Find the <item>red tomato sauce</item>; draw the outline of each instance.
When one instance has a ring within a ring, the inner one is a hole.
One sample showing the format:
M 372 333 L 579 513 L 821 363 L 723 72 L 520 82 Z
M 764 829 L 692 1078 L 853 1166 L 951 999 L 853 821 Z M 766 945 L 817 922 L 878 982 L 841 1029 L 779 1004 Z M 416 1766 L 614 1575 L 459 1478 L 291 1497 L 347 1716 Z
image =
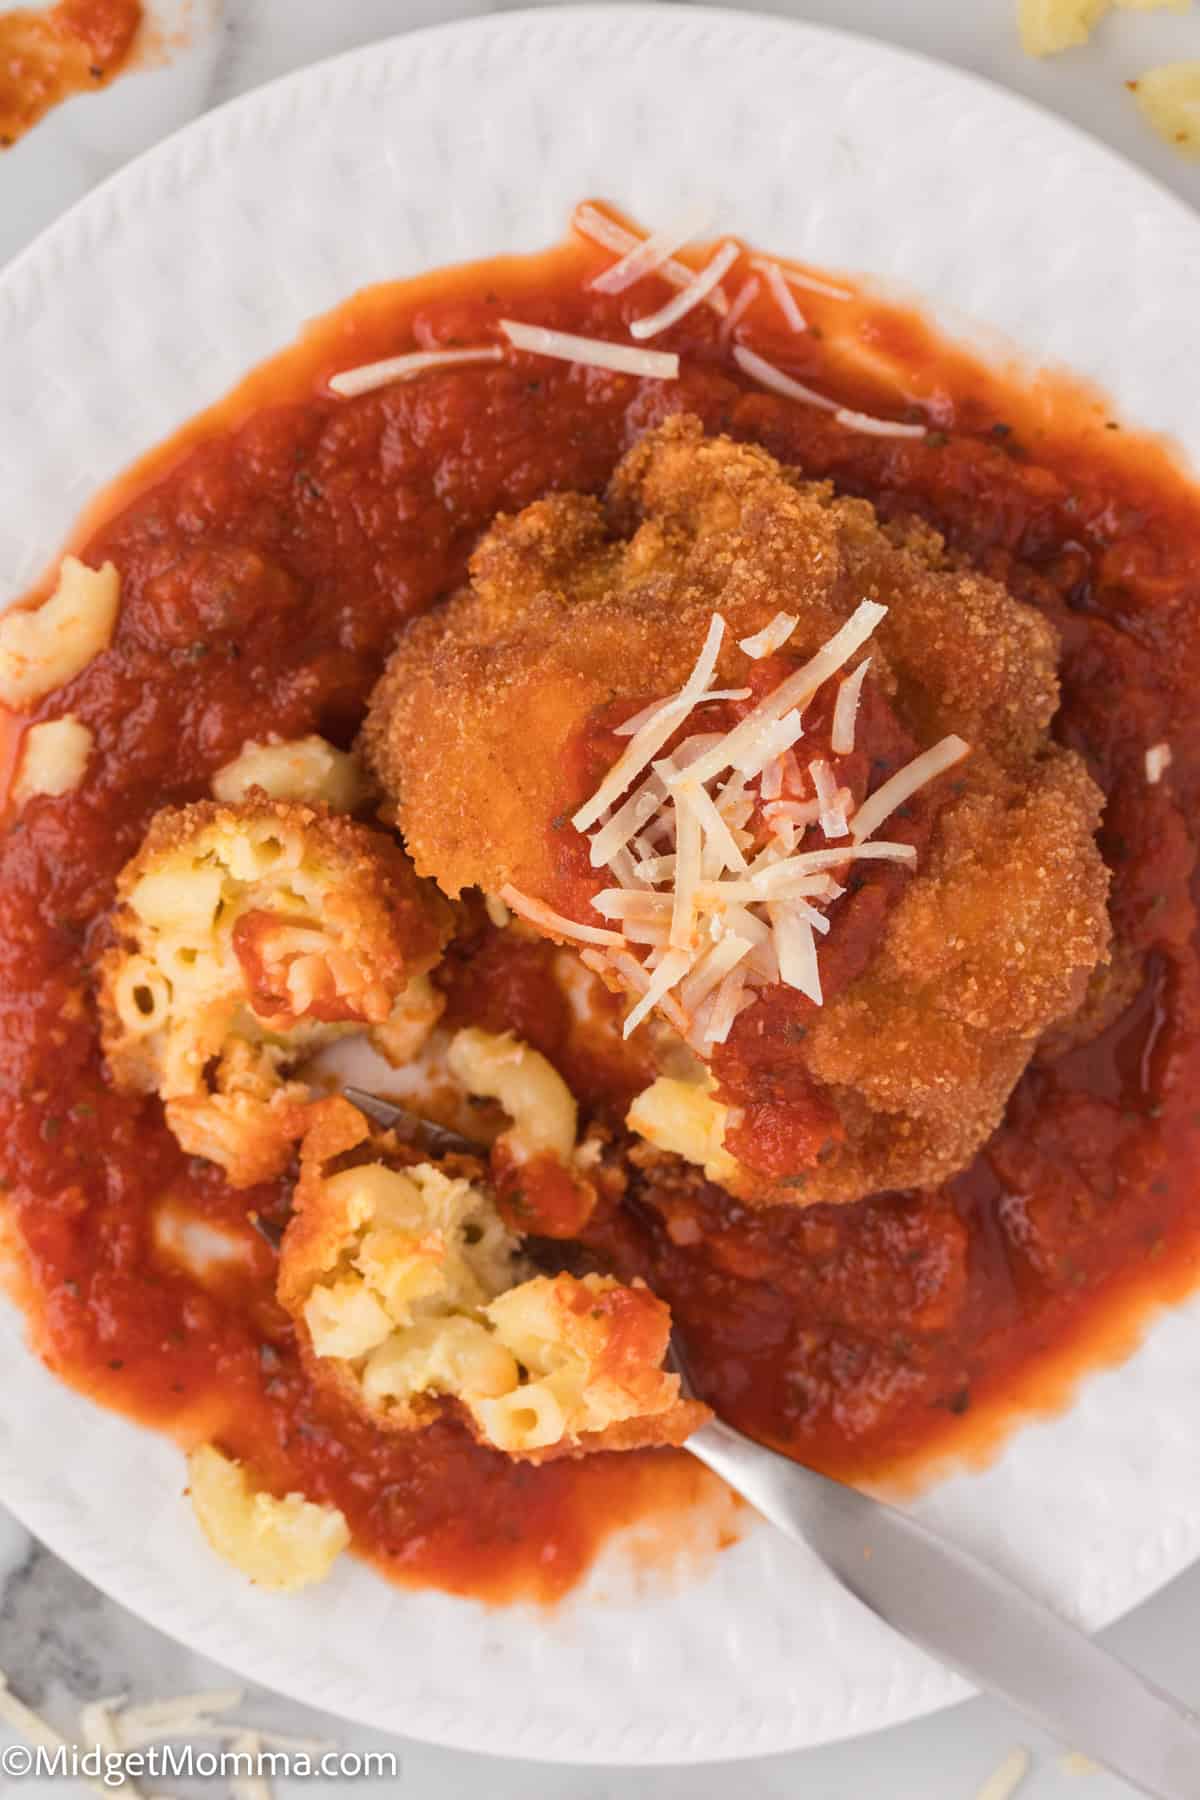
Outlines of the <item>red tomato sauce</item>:
M 0 14 L 0 150 L 11 146 L 53 107 L 73 95 L 106 86 L 126 65 L 143 19 L 141 0 L 63 0 L 48 10 L 21 9 Z
M 745 322 L 753 346 L 848 404 L 893 414 L 920 400 L 938 426 L 924 441 L 862 437 L 819 412 L 756 390 L 733 369 L 713 314 L 698 310 L 672 329 L 682 377 L 664 385 L 525 356 L 437 373 L 346 402 L 328 393 L 328 374 L 405 348 L 478 343 L 506 316 L 610 336 L 655 295 L 597 296 L 582 285 L 602 254 L 574 243 L 539 258 L 500 260 L 358 295 L 137 467 L 95 506 L 74 547 L 119 567 L 123 602 L 112 647 L 30 717 L 75 714 L 96 736 L 87 781 L 73 794 L 30 801 L 0 839 L 0 1175 L 24 1260 L 23 1292 L 40 1354 L 66 1381 L 190 1444 L 212 1436 L 276 1491 L 295 1488 L 344 1508 L 360 1550 L 399 1578 L 493 1598 L 555 1598 L 580 1578 L 615 1527 L 657 1514 L 687 1518 L 710 1482 L 686 1455 L 656 1451 L 529 1468 L 479 1448 L 451 1421 L 417 1436 L 379 1434 L 312 1389 L 273 1291 L 274 1257 L 248 1216 L 285 1217 L 287 1183 L 234 1193 L 214 1168 L 186 1158 L 165 1128 L 159 1103 L 114 1094 L 100 1064 L 89 963 L 117 875 L 160 805 L 197 799 L 248 736 L 321 734 L 348 746 L 395 635 L 454 588 L 488 520 L 553 488 L 599 490 L 624 449 L 649 426 L 683 408 L 892 513 L 919 512 L 974 561 L 1052 617 L 1064 636 L 1062 740 L 1080 749 L 1109 797 L 1100 843 L 1114 873 L 1113 919 L 1138 969 L 1127 1010 L 1086 1050 L 1040 1053 L 1016 1091 L 1004 1126 L 967 1172 L 940 1191 L 881 1196 L 854 1206 L 749 1212 L 711 1187 L 698 1196 L 635 1176 L 622 1203 L 606 1197 L 587 1229 L 587 1244 L 668 1299 L 684 1327 L 701 1387 L 729 1418 L 796 1455 L 842 1474 L 899 1479 L 951 1452 L 982 1455 L 1023 1412 L 1063 1404 L 1082 1370 L 1128 1350 L 1152 1308 L 1195 1285 L 1200 1229 L 1194 1198 L 1200 1118 L 1200 1008 L 1192 885 L 1200 743 L 1193 703 L 1200 672 L 1200 501 L 1163 446 L 1109 426 L 1103 400 L 1062 378 L 987 368 L 911 313 L 869 298 L 811 300 L 812 332 L 795 340 L 761 298 Z M 616 1121 L 649 1072 L 648 1054 L 570 1016 L 547 947 L 511 943 L 474 912 L 439 974 L 450 1020 L 516 1030 L 558 1063 L 589 1114 Z M 243 1238 L 247 1258 L 204 1283 L 164 1253 L 151 1220 L 167 1199 Z M 729 1074 L 770 1104 L 787 1071 L 785 1003 L 766 1070 L 732 1044 Z M 1171 770 L 1148 786 L 1143 753 L 1160 740 L 1173 746 Z M 875 930 L 866 903 L 851 962 Z

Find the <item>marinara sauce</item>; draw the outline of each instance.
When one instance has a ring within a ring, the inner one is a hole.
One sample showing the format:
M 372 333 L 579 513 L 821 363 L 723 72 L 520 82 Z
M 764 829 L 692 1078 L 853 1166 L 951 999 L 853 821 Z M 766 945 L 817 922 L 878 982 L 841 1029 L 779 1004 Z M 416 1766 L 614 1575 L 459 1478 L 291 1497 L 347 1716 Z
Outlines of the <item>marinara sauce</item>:
M 119 624 L 111 648 L 32 717 L 74 713 L 95 735 L 87 779 L 73 794 L 30 802 L 0 839 L 0 1173 L 37 1349 L 64 1380 L 188 1443 L 211 1436 L 278 1492 L 294 1487 L 344 1508 L 360 1549 L 398 1577 L 489 1597 L 556 1597 L 578 1579 L 614 1527 L 657 1513 L 690 1520 L 709 1479 L 684 1453 L 645 1452 L 530 1468 L 478 1447 L 451 1421 L 418 1435 L 379 1434 L 312 1390 L 273 1292 L 274 1256 L 246 1216 L 284 1217 L 288 1184 L 233 1193 L 215 1168 L 186 1158 L 165 1128 L 159 1103 L 114 1094 L 101 1067 L 88 962 L 117 875 L 160 805 L 197 799 L 247 738 L 318 732 L 347 747 L 396 634 L 460 583 L 471 547 L 491 519 L 554 488 L 600 490 L 622 452 L 649 426 L 682 409 L 894 514 L 919 513 L 975 564 L 1052 617 L 1063 637 L 1061 740 L 1081 750 L 1109 798 L 1101 835 L 1126 973 L 1126 1004 L 1086 1048 L 1042 1047 L 1014 1094 L 1005 1124 L 968 1170 L 939 1191 L 883 1195 L 853 1206 L 746 1211 L 719 1191 L 639 1175 L 590 1224 L 588 1244 L 623 1273 L 641 1273 L 676 1309 L 703 1389 L 730 1419 L 809 1462 L 846 1475 L 900 1479 L 948 1453 L 980 1454 L 1024 1411 L 1061 1405 L 1082 1369 L 1128 1350 L 1152 1306 L 1186 1293 L 1197 1279 L 1200 1014 L 1193 890 L 1200 666 L 1200 501 L 1162 446 L 1116 428 L 1098 397 L 1060 378 L 986 368 L 911 313 L 863 296 L 805 299 L 813 330 L 796 338 L 761 297 L 738 328 L 760 353 L 850 405 L 896 417 L 918 401 L 935 428 L 921 440 L 862 436 L 817 410 L 758 390 L 736 371 L 717 315 L 700 308 L 671 330 L 681 378 L 664 384 L 510 352 L 502 362 L 444 370 L 346 402 L 328 392 L 329 373 L 402 350 L 493 341 L 502 316 L 608 337 L 665 296 L 654 281 L 616 298 L 585 289 L 603 254 L 576 241 L 542 257 L 496 261 L 358 295 L 137 467 L 100 502 L 75 541 L 89 562 L 115 561 L 123 583 Z M 642 1071 L 573 1040 L 550 948 L 508 942 L 475 913 L 441 975 L 452 1019 L 511 1027 L 561 1062 L 588 1112 L 619 1119 Z M 152 1222 L 165 1205 L 205 1218 L 240 1250 L 199 1279 L 173 1257 Z M 1171 767 L 1151 785 L 1144 752 L 1168 742 Z
M 106 86 L 126 65 L 143 19 L 142 0 L 61 0 L 49 10 L 26 8 L 0 13 L 0 149 L 10 147 L 54 106 L 74 95 Z

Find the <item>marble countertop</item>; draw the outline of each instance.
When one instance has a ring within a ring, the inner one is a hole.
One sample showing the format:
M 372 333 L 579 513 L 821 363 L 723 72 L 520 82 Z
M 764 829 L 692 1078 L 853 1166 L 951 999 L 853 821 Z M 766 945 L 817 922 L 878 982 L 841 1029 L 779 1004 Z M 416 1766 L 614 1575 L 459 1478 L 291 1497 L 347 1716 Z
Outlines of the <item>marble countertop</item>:
M 395 1749 L 400 1760 L 399 1790 L 431 1800 L 478 1794 L 492 1800 L 589 1800 L 630 1791 L 647 1800 L 717 1800 L 733 1781 L 744 1800 L 969 1800 L 1017 1744 L 1028 1746 L 1034 1760 L 1020 1800 L 1116 1800 L 1132 1790 L 1100 1773 L 1074 1773 L 1051 1744 L 988 1701 L 974 1700 L 940 1716 L 848 1744 L 730 1767 L 628 1771 L 554 1767 L 470 1756 L 391 1739 L 325 1718 L 265 1690 L 249 1690 L 238 1716 L 275 1731 L 333 1740 L 346 1750 Z M 19 253 L 35 234 L 124 162 L 199 112 L 312 60 L 400 31 L 507 8 L 474 0 L 150 0 L 164 35 L 179 33 L 187 42 L 165 62 L 61 109 L 0 160 L 0 264 Z M 1122 14 L 1086 49 L 1040 65 L 1021 58 L 1015 36 L 1013 0 L 760 0 L 756 9 L 865 32 L 953 62 L 1017 90 L 1106 140 L 1194 205 L 1200 206 L 1200 163 L 1184 161 L 1148 133 L 1121 84 L 1156 62 L 1200 57 L 1200 16 Z M 227 1673 L 175 1644 L 103 1597 L 0 1511 L 0 1665 L 17 1693 L 71 1738 L 80 1702 L 125 1691 L 138 1701 L 232 1684 Z M 1113 1648 L 1158 1681 L 1200 1704 L 1200 1571 L 1197 1567 L 1106 1635 Z M 52 1779 L 38 1785 L 49 1800 L 78 1790 L 77 1784 Z M 336 1784 L 316 1779 L 303 1785 L 313 1800 Z M 0 1797 L 19 1785 L 0 1776 Z M 1114 221 L 1114 255 L 1120 253 L 1119 221 Z

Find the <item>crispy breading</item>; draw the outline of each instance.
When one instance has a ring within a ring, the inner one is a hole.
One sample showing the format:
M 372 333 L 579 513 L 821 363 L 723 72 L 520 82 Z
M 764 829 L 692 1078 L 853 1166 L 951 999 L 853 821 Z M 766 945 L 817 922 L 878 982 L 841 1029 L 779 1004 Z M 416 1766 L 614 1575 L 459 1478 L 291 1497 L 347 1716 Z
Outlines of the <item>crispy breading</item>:
M 235 1186 L 251 1185 L 281 1172 L 305 1126 L 309 1096 L 304 1084 L 286 1078 L 299 1058 L 339 1035 L 373 1029 L 383 1049 L 402 1040 L 391 1028 L 400 1010 L 406 1044 L 413 1042 L 412 999 L 423 997 L 431 1026 L 441 1004 L 424 979 L 452 931 L 452 909 L 431 884 L 421 882 L 391 837 L 320 809 L 255 794 L 235 806 L 206 802 L 157 814 L 140 850 L 121 873 L 111 923 L 114 942 L 100 957 L 97 970 L 102 1045 L 113 1081 L 127 1092 L 157 1093 L 165 1103 L 167 1122 L 185 1149 L 222 1165 Z
M 333 1098 L 312 1108 L 290 1223 L 281 1248 L 277 1294 L 296 1326 L 303 1356 L 313 1378 L 385 1430 L 417 1430 L 453 1404 L 481 1442 L 532 1462 L 596 1451 L 679 1443 L 708 1416 L 707 1408 L 679 1397 L 679 1379 L 662 1369 L 670 1328 L 669 1311 L 641 1284 L 623 1285 L 606 1276 L 538 1275 L 523 1257 L 518 1239 L 505 1226 L 480 1164 L 459 1156 L 432 1163 L 385 1133 L 374 1132 L 348 1102 Z
M 625 711 L 679 689 L 715 611 L 728 623 L 714 681 L 724 687 L 746 676 L 738 644 L 783 609 L 800 617 L 786 654 L 799 663 L 819 649 L 866 598 L 889 608 L 871 639 L 867 685 L 916 749 L 956 732 L 972 751 L 932 800 L 932 833 L 913 874 L 899 880 L 869 962 L 807 1019 L 806 1070 L 835 1126 L 820 1154 L 786 1179 L 746 1167 L 726 1185 L 752 1203 L 851 1200 L 884 1188 L 934 1183 L 963 1165 L 992 1130 L 1040 1035 L 1077 1009 L 1092 971 L 1108 957 L 1107 874 L 1093 838 L 1103 800 L 1078 756 L 1054 745 L 1048 731 L 1058 704 L 1058 638 L 1049 621 L 990 579 L 961 567 L 919 520 L 881 528 L 869 503 L 804 480 L 757 447 L 704 437 L 697 421 L 679 417 L 645 436 L 618 465 L 605 499 L 559 494 L 493 526 L 472 560 L 472 586 L 407 632 L 375 694 L 363 736 L 366 755 L 386 791 L 417 867 L 452 895 L 472 885 L 494 894 L 506 883 L 577 918 L 580 857 L 568 816 L 596 784 L 578 753 L 583 731 L 618 702 Z M 738 1018 L 732 1038 L 756 1028 L 757 1005 Z M 839 903 L 829 913 L 836 946 Z

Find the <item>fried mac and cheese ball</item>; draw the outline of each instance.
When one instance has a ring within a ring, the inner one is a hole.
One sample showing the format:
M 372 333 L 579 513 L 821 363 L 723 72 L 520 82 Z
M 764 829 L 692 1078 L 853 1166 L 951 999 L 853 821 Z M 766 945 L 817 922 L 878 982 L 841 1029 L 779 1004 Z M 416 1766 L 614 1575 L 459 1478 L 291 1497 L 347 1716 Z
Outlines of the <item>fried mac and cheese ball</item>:
M 311 1373 L 385 1429 L 419 1429 L 451 1401 L 458 1404 L 478 1440 L 515 1457 L 540 1460 L 567 1454 L 678 1443 L 708 1415 L 705 1407 L 679 1398 L 679 1378 L 663 1369 L 670 1326 L 669 1309 L 647 1289 L 598 1275 L 536 1275 L 501 1216 L 480 1166 L 460 1157 L 436 1166 L 371 1129 L 349 1102 L 334 1099 L 318 1104 L 304 1143 L 293 1219 L 282 1240 L 277 1297 L 296 1324 Z
M 698 422 L 679 417 L 647 435 L 619 464 L 605 498 L 558 493 L 495 523 L 473 556 L 470 587 L 408 630 L 374 696 L 362 743 L 418 868 L 453 896 L 474 885 L 578 952 L 635 1001 L 627 1030 L 656 1004 L 697 1058 L 689 1081 L 642 1096 L 631 1123 L 666 1153 L 683 1154 L 751 1204 L 852 1201 L 876 1190 L 933 1184 L 962 1168 L 999 1122 L 1007 1097 L 1044 1031 L 1072 1015 L 1108 949 L 1107 874 L 1094 840 L 1103 799 L 1081 760 L 1052 741 L 1059 646 L 1052 624 L 995 582 L 957 564 L 927 525 L 881 526 L 869 504 L 804 480 L 759 448 L 703 436 Z
M 186 1151 L 221 1164 L 233 1185 L 246 1186 L 280 1174 L 305 1126 L 310 1096 L 304 1083 L 287 1078 L 299 1059 L 337 1037 L 366 1030 L 384 1054 L 404 1061 L 435 1021 L 441 1005 L 427 978 L 451 930 L 451 910 L 431 885 L 420 881 L 400 848 L 384 833 L 305 805 L 270 800 L 260 793 L 232 806 L 208 802 L 158 813 L 142 847 L 121 873 L 112 921 L 115 944 L 102 955 L 98 969 L 102 1043 L 109 1070 L 119 1089 L 161 1095 L 169 1127 Z

